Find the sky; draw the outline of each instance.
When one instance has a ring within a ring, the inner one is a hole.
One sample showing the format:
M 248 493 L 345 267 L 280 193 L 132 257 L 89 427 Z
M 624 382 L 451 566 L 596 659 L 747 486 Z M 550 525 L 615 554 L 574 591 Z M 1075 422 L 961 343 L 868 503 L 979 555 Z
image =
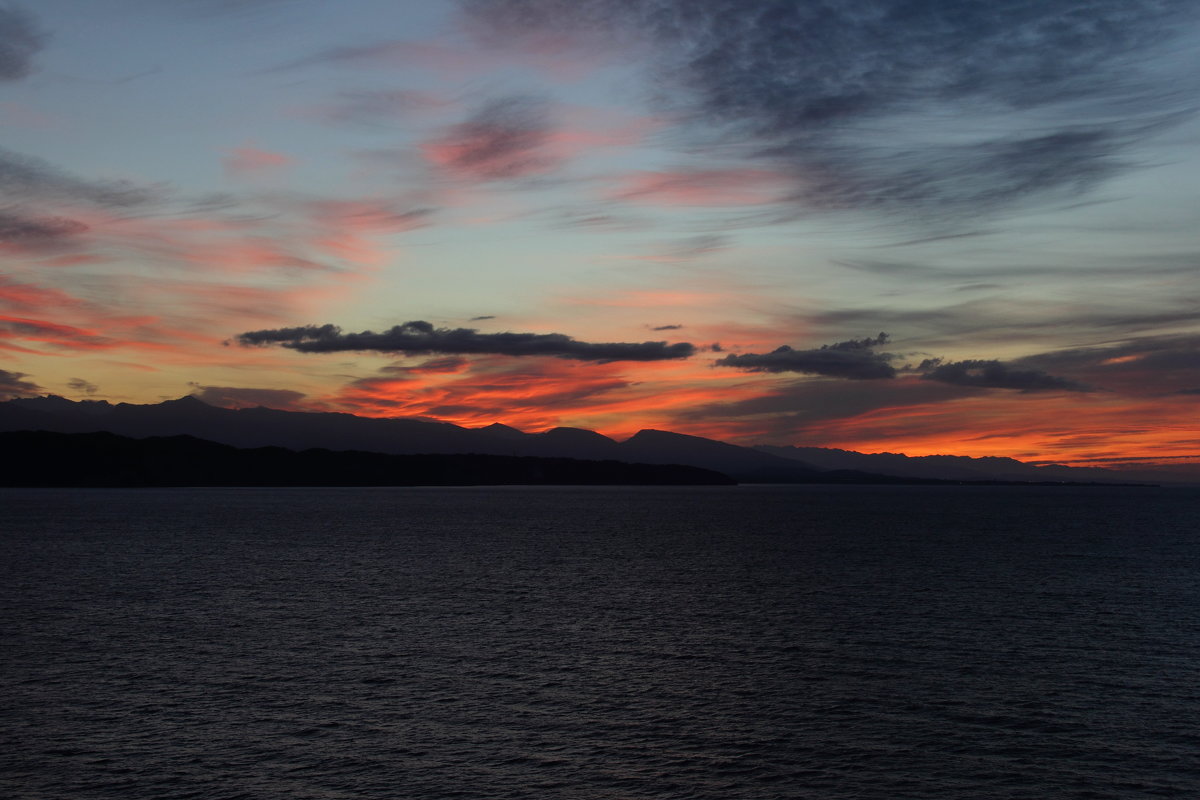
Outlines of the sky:
M 529 431 L 572 425 L 620 437 L 651 427 L 733 441 L 925 454 L 1000 455 L 1036 462 L 1110 466 L 1200 463 L 1200 5 L 1189 0 L 121 0 L 0 1 L 0 398 L 52 395 L 144 404 L 191 394 L 214 405 L 430 418 L 476 428 L 496 421 Z

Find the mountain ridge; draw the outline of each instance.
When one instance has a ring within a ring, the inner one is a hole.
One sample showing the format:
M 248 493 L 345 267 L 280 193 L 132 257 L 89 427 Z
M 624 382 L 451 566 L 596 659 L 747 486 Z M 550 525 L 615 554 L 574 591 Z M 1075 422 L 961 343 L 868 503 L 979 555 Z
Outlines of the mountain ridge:
M 766 483 L 811 482 L 823 473 L 839 472 L 852 482 L 854 474 L 864 483 L 879 478 L 920 481 L 1123 482 L 1140 479 L 1134 474 L 1094 468 L 1031 465 L 1002 457 L 910 456 L 899 454 L 867 454 L 828 448 L 762 445 L 747 447 L 687 434 L 645 428 L 621 442 L 587 429 L 562 427 L 530 434 L 498 422 L 476 429 L 428 419 L 362 417 L 342 412 L 287 411 L 262 407 L 230 409 L 209 405 L 191 395 L 154 404 L 109 403 L 105 401 L 74 401 L 52 395 L 0 402 L 0 431 L 44 430 L 62 433 L 106 432 L 134 438 L 186 435 L 238 448 L 279 447 L 297 451 L 313 449 L 350 450 L 396 455 L 437 454 L 466 454 L 617 461 L 650 464 L 678 464 L 721 472 L 741 482 Z
M 107 432 L 61 433 L 41 431 L 0 431 L 0 446 L 8 457 L 0 463 L 0 487 L 127 487 L 216 486 L 235 487 L 560 485 L 721 486 L 736 483 L 721 473 L 689 466 L 632 464 L 626 462 L 519 456 L 444 454 L 420 455 L 393 455 L 371 452 L 310 449 L 299 452 L 280 447 L 236 448 L 187 435 L 136 439 Z

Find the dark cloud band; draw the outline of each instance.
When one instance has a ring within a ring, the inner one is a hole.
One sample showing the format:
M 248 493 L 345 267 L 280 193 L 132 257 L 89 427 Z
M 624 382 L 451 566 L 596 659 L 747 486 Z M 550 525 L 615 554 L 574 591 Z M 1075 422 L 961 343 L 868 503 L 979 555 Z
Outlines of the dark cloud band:
M 126 208 L 149 203 L 160 198 L 160 191 L 124 181 L 96 181 L 79 178 L 64 172 L 40 159 L 29 157 L 0 148 L 0 197 L 12 200 L 62 200 L 88 203 L 104 207 Z
M 88 226 L 75 220 L 59 217 L 39 217 L 29 216 L 6 209 L 0 208 L 0 242 L 28 242 L 35 243 L 58 239 L 87 231 Z
M 382 332 L 344 333 L 335 325 L 309 326 L 247 332 L 237 336 L 235 341 L 244 346 L 262 346 L 276 344 L 301 352 L 312 353 L 352 351 L 373 351 L 387 353 L 469 355 L 549 356 L 587 361 L 654 361 L 687 358 L 697 351 L 691 343 L 644 342 L 638 343 L 593 343 L 576 340 L 563 334 L 505 333 L 484 333 L 468 328 L 436 328 L 426 321 L 411 321 Z
M 259 406 L 287 410 L 302 410 L 299 402 L 306 396 L 299 391 L 264 388 L 240 387 L 225 387 L 201 385 L 196 384 L 192 396 L 209 405 L 227 408 L 239 408 Z
M 732 367 L 751 372 L 783 373 L 790 372 L 850 379 L 886 379 L 895 377 L 897 371 L 890 362 L 896 357 L 892 354 L 875 352 L 874 348 L 887 343 L 888 335 L 882 332 L 878 337 L 844 341 L 814 349 L 797 350 L 785 345 L 769 353 L 761 354 L 731 354 L 714 362 L 716 366 Z
M 1022 369 L 998 360 L 968 360 L 944 363 L 935 359 L 920 365 L 924 370 L 923 379 L 965 387 L 1011 389 L 1026 392 L 1051 391 L 1069 391 L 1084 392 L 1093 390 L 1089 386 L 1036 369 Z

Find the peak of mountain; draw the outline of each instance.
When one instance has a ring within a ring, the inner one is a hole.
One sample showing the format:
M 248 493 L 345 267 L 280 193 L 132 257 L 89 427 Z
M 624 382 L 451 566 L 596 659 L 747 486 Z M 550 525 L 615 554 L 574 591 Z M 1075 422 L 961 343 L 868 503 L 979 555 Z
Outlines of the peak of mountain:
M 227 412 L 231 410 L 210 405 L 190 395 L 185 396 L 152 404 L 118 403 L 113 408 L 119 412 L 143 414 L 188 414 L 218 412 Z
M 518 429 L 497 422 L 477 429 L 477 431 L 509 439 L 522 439 L 530 435 Z
M 615 441 L 594 431 L 576 428 L 558 427 L 530 436 L 526 442 L 527 452 L 541 456 L 584 458 L 598 460 L 629 460 L 619 453 L 620 448 Z
M 197 397 L 193 395 L 185 395 L 175 399 L 164 401 L 158 404 L 161 407 L 184 408 L 213 408 L 215 407 L 201 400 Z
M 543 432 L 537 435 L 546 439 L 550 439 L 562 442 L 599 443 L 615 444 L 614 440 L 595 431 L 586 429 L 567 427 L 557 427 Z
M 760 482 L 790 482 L 808 478 L 817 470 L 797 461 L 718 441 L 696 436 L 652 429 L 643 429 L 619 445 L 626 460 L 645 461 L 649 463 L 675 463 L 695 465 L 724 472 L 742 480 Z
M 653 440 L 659 438 L 677 438 L 681 439 L 692 438 L 701 438 L 689 435 L 654 429 L 641 429 L 625 441 L 644 440 Z
M 623 448 L 634 451 L 660 449 L 664 449 L 680 453 L 699 453 L 733 455 L 753 463 L 771 463 L 780 459 L 776 456 L 759 452 L 753 449 L 692 435 L 654 429 L 642 429 L 621 444 Z

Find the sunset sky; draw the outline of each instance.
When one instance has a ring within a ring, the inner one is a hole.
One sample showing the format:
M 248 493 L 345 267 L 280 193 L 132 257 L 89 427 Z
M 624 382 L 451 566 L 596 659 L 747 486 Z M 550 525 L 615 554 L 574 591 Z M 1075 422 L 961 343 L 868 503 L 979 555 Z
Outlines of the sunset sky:
M 212 404 L 434 418 L 473 427 L 500 421 L 531 432 L 564 424 L 622 437 L 652 427 L 732 441 L 1108 465 L 1200 459 L 1200 11 L 1195 0 L 74 0 L 23 0 L 0 8 L 0 399 L 53 393 L 70 398 L 147 403 L 193 394 Z

